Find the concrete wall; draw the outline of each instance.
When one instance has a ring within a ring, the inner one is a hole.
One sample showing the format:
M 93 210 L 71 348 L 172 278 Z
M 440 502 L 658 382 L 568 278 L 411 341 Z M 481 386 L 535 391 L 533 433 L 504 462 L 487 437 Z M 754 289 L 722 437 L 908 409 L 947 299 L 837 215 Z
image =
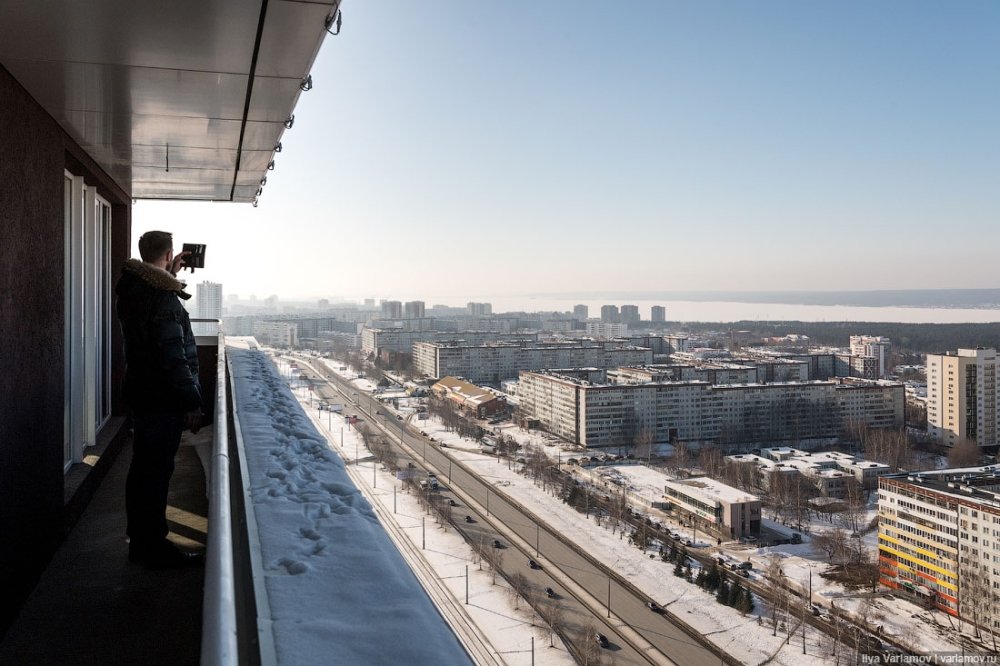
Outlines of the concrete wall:
M 63 412 L 64 400 L 64 242 L 63 173 L 66 168 L 86 177 L 113 206 L 112 273 L 116 273 L 127 256 L 130 240 L 130 200 L 23 89 L 6 70 L 0 67 L 0 206 L 0 354 L 0 536 L 0 634 L 4 631 L 11 617 L 35 583 L 64 534 Z M 122 369 L 121 342 L 113 338 L 113 380 L 117 385 Z

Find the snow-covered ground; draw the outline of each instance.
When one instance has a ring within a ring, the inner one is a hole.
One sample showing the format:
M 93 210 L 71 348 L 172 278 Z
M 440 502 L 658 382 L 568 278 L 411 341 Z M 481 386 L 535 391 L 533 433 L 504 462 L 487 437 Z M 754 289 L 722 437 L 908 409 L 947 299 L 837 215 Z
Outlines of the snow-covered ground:
M 506 460 L 498 465 L 495 457 L 478 453 L 478 445 L 448 432 L 434 419 L 419 427 L 435 438 L 448 443 L 450 453 L 480 473 L 504 484 L 503 491 L 527 504 L 552 525 L 574 535 L 583 547 L 623 574 L 636 586 L 673 610 L 725 650 L 747 663 L 760 663 L 780 647 L 769 626 L 757 626 L 755 616 L 748 623 L 737 611 L 716 604 L 709 594 L 686 582 L 678 582 L 672 574 L 672 565 L 652 560 L 615 534 L 606 520 L 599 529 L 594 519 L 583 516 L 508 467 Z M 697 545 L 732 561 L 751 560 L 756 570 L 750 575 L 756 580 L 772 556 L 781 558 L 781 566 L 791 586 L 807 593 L 812 573 L 813 601 L 824 608 L 835 607 L 866 619 L 869 626 L 882 626 L 885 633 L 920 651 L 960 651 L 952 618 L 939 611 L 931 611 L 881 591 L 873 598 L 863 590 L 852 590 L 819 575 L 829 569 L 826 561 L 809 543 L 811 535 L 837 526 L 821 519 L 812 520 L 801 544 L 759 548 L 730 541 L 719 547 L 711 540 L 674 521 L 666 514 L 643 506 L 642 510 L 685 539 L 697 539 Z M 581 479 L 592 480 L 612 475 L 626 480 L 639 497 L 650 498 L 662 484 L 660 472 L 641 465 L 628 464 L 582 469 L 564 465 Z M 829 658 L 830 640 L 809 628 L 806 633 L 807 655 L 801 655 L 801 635 L 779 650 L 774 663 L 801 664 L 811 657 L 821 662 Z M 561 447 L 552 435 L 505 426 L 502 431 L 524 444 L 543 446 L 552 459 L 573 457 L 572 447 Z M 862 545 L 870 552 L 877 548 L 877 530 L 863 534 Z M 875 514 L 874 496 L 862 520 L 866 526 Z M 754 614 L 768 616 L 760 602 Z M 972 637 L 972 631 L 965 626 L 965 636 Z M 775 529 L 790 529 L 774 523 Z

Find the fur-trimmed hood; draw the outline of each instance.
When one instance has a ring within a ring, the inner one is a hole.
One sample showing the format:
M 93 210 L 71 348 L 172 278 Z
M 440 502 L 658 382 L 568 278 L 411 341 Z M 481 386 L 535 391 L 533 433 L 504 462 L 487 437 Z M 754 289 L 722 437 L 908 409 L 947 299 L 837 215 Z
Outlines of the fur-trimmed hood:
M 123 266 L 123 272 L 131 273 L 156 289 L 176 292 L 179 297 L 186 300 L 191 298 L 191 294 L 184 292 L 186 284 L 174 276 L 168 271 L 134 258 L 129 258 Z

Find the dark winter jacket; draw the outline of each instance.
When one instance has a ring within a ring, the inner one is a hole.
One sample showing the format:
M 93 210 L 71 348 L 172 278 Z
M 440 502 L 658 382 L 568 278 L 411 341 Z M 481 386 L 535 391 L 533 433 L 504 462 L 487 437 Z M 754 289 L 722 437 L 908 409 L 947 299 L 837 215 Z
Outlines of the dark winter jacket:
M 198 373 L 197 349 L 188 314 L 179 299 L 187 299 L 191 296 L 183 291 L 184 284 L 167 271 L 136 259 L 129 259 L 124 266 L 116 288 L 118 317 L 122 328 L 125 348 L 126 370 L 123 391 L 125 399 L 133 409 L 157 412 L 187 412 L 199 409 L 202 404 Z

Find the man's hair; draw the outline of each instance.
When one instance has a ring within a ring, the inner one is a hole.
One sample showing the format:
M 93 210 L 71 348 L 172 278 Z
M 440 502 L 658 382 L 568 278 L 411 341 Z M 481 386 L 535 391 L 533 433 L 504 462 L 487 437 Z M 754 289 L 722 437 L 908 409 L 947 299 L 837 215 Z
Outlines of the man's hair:
M 148 231 L 139 238 L 138 245 L 141 259 L 146 262 L 152 262 L 160 259 L 169 251 L 173 249 L 172 236 L 171 232 L 157 231 Z

